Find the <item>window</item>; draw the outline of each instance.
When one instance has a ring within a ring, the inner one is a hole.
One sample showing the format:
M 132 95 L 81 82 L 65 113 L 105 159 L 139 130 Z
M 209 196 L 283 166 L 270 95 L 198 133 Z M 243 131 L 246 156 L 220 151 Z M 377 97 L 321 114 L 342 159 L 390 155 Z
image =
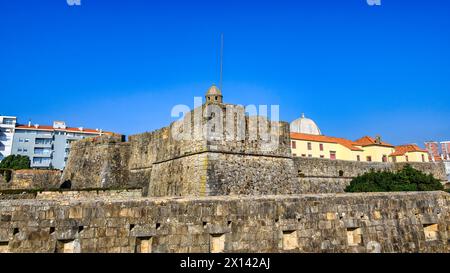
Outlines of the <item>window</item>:
M 320 151 L 323 151 L 324 149 L 324 147 L 322 143 L 320 144 L 319 145 Z
M 211 234 L 210 237 L 210 253 L 220 253 L 224 251 L 225 247 L 225 234 Z
M 41 138 L 36 138 L 35 140 L 35 144 L 51 144 L 52 140 L 51 139 Z
M 387 159 L 387 155 L 383 155 L 382 160 L 382 162 L 387 162 L 388 160 Z
M 349 246 L 354 246 L 363 245 L 362 235 L 361 228 L 347 228 L 347 241 Z
M 23 148 L 23 152 L 26 153 L 29 151 L 25 148 Z
M 324 155 L 320 155 L 320 158 L 324 158 Z
M 372 161 L 372 157 L 371 156 L 367 156 L 366 159 L 367 162 L 371 162 Z
M 36 164 L 42 163 L 42 158 L 33 158 L 33 163 Z
M 306 154 L 303 154 L 300 156 L 305 157 L 306 157 Z
M 73 240 L 58 240 L 56 243 L 56 247 L 55 252 L 58 253 L 76 253 L 80 252 L 79 249 L 79 244 L 77 243 Z
M 283 231 L 282 244 L 283 250 L 293 250 L 298 248 L 298 242 L 297 233 L 294 229 L 294 231 Z
M 26 138 L 24 140 L 25 143 L 29 142 L 29 140 L 30 139 Z
M 292 141 L 292 148 L 295 149 L 296 147 L 296 142 L 294 141 Z
M 421 155 L 422 159 L 422 162 L 425 162 L 425 155 L 423 154 Z
M 361 161 L 360 155 L 357 155 L 357 161 Z
M 395 164 L 397 161 L 397 160 L 396 156 L 394 156 L 393 155 L 392 160 Z
M 294 152 L 293 156 L 296 157 L 297 156 Z
M 19 153 L 22 152 L 22 148 L 18 148 L 18 150 L 17 150 Z
M 49 164 L 50 162 L 50 158 L 40 157 L 34 157 L 33 160 L 33 164 Z
M 312 146 L 311 142 L 308 142 L 307 144 L 307 148 L 308 150 L 312 150 Z
M 409 162 L 409 157 L 407 155 L 405 156 L 406 162 Z
M 3 124 L 12 125 L 16 122 L 14 121 L 16 120 L 8 118 L 4 118 L 3 123 Z
M 19 142 L 24 142 L 24 139 L 23 138 L 19 138 Z
M 9 251 L 9 242 L 7 241 L 0 241 L 0 253 L 8 253 Z
M 138 253 L 151 253 L 152 251 L 152 237 L 137 237 L 136 240 L 136 245 L 135 252 Z
M 308 158 L 309 156 L 311 159 L 312 155 L 313 154 L 308 154 Z
M 330 151 L 330 159 L 335 160 L 336 158 L 336 152 L 334 151 Z
M 34 154 L 41 154 L 39 155 L 46 154 L 50 154 L 51 152 L 52 151 L 48 148 L 35 148 L 34 150 Z
M 426 241 L 431 241 L 438 240 L 438 232 L 439 232 L 438 228 L 438 224 L 423 224 L 423 228 L 425 236 Z

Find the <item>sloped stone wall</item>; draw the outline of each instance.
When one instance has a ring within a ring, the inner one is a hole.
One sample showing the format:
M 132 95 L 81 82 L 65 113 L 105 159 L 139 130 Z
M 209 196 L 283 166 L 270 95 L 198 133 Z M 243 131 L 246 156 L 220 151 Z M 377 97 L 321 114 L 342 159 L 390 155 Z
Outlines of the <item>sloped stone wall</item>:
M 65 182 L 70 184 L 72 189 L 95 188 L 126 188 L 140 186 L 130 181 L 129 176 L 128 164 L 130 155 L 129 143 L 125 143 L 119 138 L 108 136 L 101 136 L 103 137 L 91 138 L 77 141 L 73 143 L 68 161 L 62 177 L 61 182 Z
M 7 182 L 1 180 L 1 174 L 0 177 L 0 190 L 21 189 L 55 189 L 59 188 L 62 174 L 60 170 L 35 170 L 31 169 L 29 170 L 16 170 L 12 171 L 11 181 Z
M 309 177 L 343 177 L 352 178 L 365 173 L 370 172 L 370 170 L 380 171 L 387 170 L 394 171 L 402 169 L 407 164 L 411 165 L 414 168 L 427 173 L 433 174 L 434 177 L 441 180 L 446 180 L 445 169 L 443 163 L 420 163 L 416 162 L 402 163 L 363 162 L 339 160 L 333 160 L 317 158 L 294 157 L 294 161 L 297 171 L 300 176 Z
M 16 200 L 0 201 L 0 239 L 7 252 L 134 252 L 138 251 L 159 252 L 361 252 L 449 252 L 448 234 L 450 218 L 449 209 L 450 194 L 442 192 L 400 193 L 340 194 L 256 196 L 230 196 L 195 198 L 107 198 L 40 200 Z
M 401 170 L 407 163 L 416 169 L 432 175 L 444 183 L 447 182 L 445 174 L 445 169 L 442 163 L 419 163 L 415 162 L 403 163 L 362 162 L 314 158 L 294 157 L 295 172 L 298 177 L 297 180 L 300 185 L 299 193 L 343 193 L 347 185 L 349 185 L 353 178 L 373 170 L 378 171 L 396 171 Z
M 149 196 L 182 196 L 186 195 L 199 196 L 227 194 L 280 193 L 295 193 L 291 190 L 294 180 L 290 150 L 289 125 L 285 122 L 270 122 L 264 117 L 245 117 L 243 106 L 219 104 L 198 107 L 202 116 L 198 125 L 193 118 L 198 114 L 194 110 L 185 116 L 186 123 L 174 122 L 167 127 L 151 132 L 131 136 L 126 144 L 112 137 L 101 137 L 89 140 L 76 141 L 73 146 L 62 181 L 70 181 L 73 189 L 93 188 L 142 187 Z M 210 124 L 214 116 L 217 121 L 222 121 L 224 131 Z M 235 139 L 238 134 L 237 124 L 241 124 L 242 138 Z M 227 128 L 229 120 L 235 120 L 234 127 Z M 229 108 L 234 116 L 228 120 Z M 263 129 L 258 131 L 258 124 L 264 124 Z M 281 183 L 275 187 L 269 186 L 270 183 Z M 273 141 L 262 141 L 265 139 L 273 139 Z M 210 137 L 204 139 L 205 134 Z M 239 185 L 234 181 L 239 181 Z

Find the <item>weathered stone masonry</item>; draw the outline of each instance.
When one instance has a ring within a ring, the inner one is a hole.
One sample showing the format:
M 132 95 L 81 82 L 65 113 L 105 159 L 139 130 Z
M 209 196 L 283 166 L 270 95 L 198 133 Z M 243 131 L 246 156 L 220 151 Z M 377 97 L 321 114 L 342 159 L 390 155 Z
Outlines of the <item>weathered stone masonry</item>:
M 60 186 L 61 175 L 61 171 L 57 170 L 36 170 L 31 169 L 27 170 L 11 170 L 12 174 L 10 181 L 6 181 L 0 173 L 0 190 L 21 189 L 58 189 Z
M 71 182 L 72 188 L 76 189 L 90 187 L 142 187 L 148 196 L 201 196 L 239 194 L 278 194 L 299 193 L 293 189 L 298 188 L 290 150 L 289 125 L 284 122 L 271 122 L 267 118 L 244 116 L 245 107 L 225 104 L 208 104 L 199 108 L 200 114 L 205 116 L 196 128 L 194 122 L 195 110 L 187 115 L 183 120 L 192 125 L 187 129 L 175 122 L 164 128 L 152 132 L 129 136 L 129 142 L 125 143 L 111 137 L 81 140 L 73 144 L 71 153 L 62 180 Z M 236 115 L 235 119 L 226 119 L 226 114 L 216 116 L 226 128 L 220 132 L 210 129 L 208 112 L 215 108 L 220 113 L 225 113 L 227 109 L 232 109 Z M 273 149 L 267 149 L 267 144 L 271 142 L 262 140 L 267 138 L 275 140 Z M 243 125 L 240 135 L 236 127 L 240 121 Z M 231 129 L 227 127 L 229 120 L 235 120 Z M 242 116 L 242 120 L 238 121 L 237 116 Z M 189 136 L 186 140 L 180 135 Z M 269 130 L 276 127 L 280 130 Z M 203 137 L 204 133 L 210 137 Z
M 364 162 L 337 160 L 333 160 L 316 158 L 306 158 L 302 157 L 293 159 L 295 168 L 297 172 L 299 188 L 298 193 L 340 193 L 344 192 L 345 187 L 350 184 L 351 180 L 356 177 L 372 170 L 379 171 L 397 171 L 401 169 L 407 164 L 411 165 L 414 168 L 428 174 L 432 174 L 436 178 L 442 181 L 442 183 L 448 183 L 444 166 L 441 162 L 437 163 L 432 162 L 428 163 L 411 162 L 407 163 L 392 163 L 370 162 Z
M 230 196 L 195 198 L 134 198 L 130 199 L 110 198 L 42 200 L 16 200 L 0 201 L 0 252 L 190 252 L 371 252 L 448 252 L 449 210 L 450 195 L 443 192 L 401 193 L 341 194 L 256 196 L 248 197 Z

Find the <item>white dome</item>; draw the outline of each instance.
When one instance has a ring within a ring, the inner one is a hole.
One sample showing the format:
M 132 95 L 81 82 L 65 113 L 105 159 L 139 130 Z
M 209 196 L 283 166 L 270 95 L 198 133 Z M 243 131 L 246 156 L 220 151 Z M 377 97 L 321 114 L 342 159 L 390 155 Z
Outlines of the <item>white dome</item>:
M 321 135 L 321 132 L 319 128 L 314 121 L 308 118 L 307 119 L 303 113 L 302 117 L 297 119 L 290 123 L 290 130 L 291 132 L 307 134 L 316 135 Z

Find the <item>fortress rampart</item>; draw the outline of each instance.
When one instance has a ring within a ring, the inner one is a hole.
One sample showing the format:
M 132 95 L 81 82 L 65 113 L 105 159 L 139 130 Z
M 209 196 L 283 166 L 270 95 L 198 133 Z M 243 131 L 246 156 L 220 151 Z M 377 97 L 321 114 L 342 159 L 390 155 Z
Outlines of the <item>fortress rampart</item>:
M 285 149 L 272 153 L 256 153 L 255 149 L 246 150 L 242 144 L 233 149 L 233 142 L 229 143 L 231 148 L 218 149 L 227 145 L 217 141 L 213 144 L 183 141 L 176 143 L 170 135 L 171 129 L 168 127 L 154 132 L 130 136 L 129 142 L 123 142 L 110 138 L 93 140 L 85 140 L 74 143 L 67 167 L 63 176 L 63 181 L 70 180 L 73 189 L 92 188 L 143 188 L 146 196 L 194 196 L 237 195 L 324 193 L 341 193 L 354 177 L 373 170 L 399 170 L 407 164 L 446 182 L 445 169 L 442 163 L 391 163 L 363 162 L 291 157 Z M 283 140 L 283 148 L 290 142 Z
M 143 198 L 98 197 L 94 198 L 59 198 L 55 200 L 0 200 L 0 252 L 192 252 L 444 252 L 449 253 L 448 241 L 449 205 L 450 195 L 442 192 L 339 194 L 256 196 L 183 197 Z
M 61 182 L 61 171 L 57 170 L 35 170 L 32 169 L 28 170 L 11 170 L 11 177 L 10 181 L 6 181 L 6 180 L 0 172 L 0 190 L 26 189 L 59 189 Z
M 174 122 L 169 126 L 153 132 L 130 136 L 126 143 L 112 137 L 99 138 L 95 140 L 83 140 L 73 144 L 71 154 L 63 176 L 63 181 L 69 181 L 74 189 L 89 187 L 143 187 L 149 196 L 184 196 L 188 195 L 199 196 L 238 194 L 286 194 L 298 192 L 293 162 L 290 153 L 289 125 L 284 122 L 271 122 L 267 118 L 245 116 L 243 106 L 223 104 L 207 104 L 199 108 L 200 123 L 196 125 L 196 109 L 187 114 L 182 122 Z
M 340 193 L 344 192 L 345 187 L 350 184 L 351 180 L 356 177 L 372 170 L 379 171 L 397 171 L 401 169 L 407 164 L 411 165 L 414 168 L 428 174 L 432 174 L 436 178 L 440 180 L 444 183 L 448 183 L 444 165 L 440 162 L 435 163 L 433 162 L 426 163 L 414 162 L 391 163 L 371 162 L 364 162 L 337 160 L 333 160 L 316 158 L 302 158 L 294 158 L 294 164 L 298 177 L 298 181 L 301 193 Z

